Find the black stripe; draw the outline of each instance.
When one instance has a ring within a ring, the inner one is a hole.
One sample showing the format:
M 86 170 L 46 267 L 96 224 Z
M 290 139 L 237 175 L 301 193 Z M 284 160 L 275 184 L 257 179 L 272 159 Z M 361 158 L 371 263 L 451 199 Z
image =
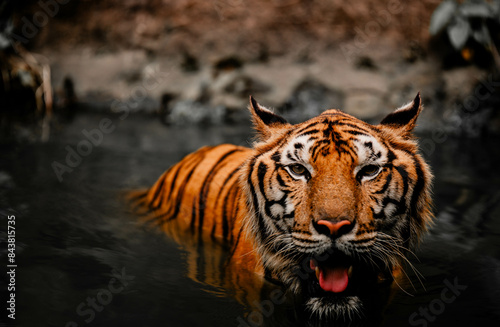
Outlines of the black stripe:
M 290 192 L 286 190 L 282 190 L 285 194 L 281 199 L 277 200 L 269 200 L 266 195 L 265 192 L 264 178 L 268 168 L 262 161 L 259 165 L 257 170 L 258 174 L 259 188 L 265 202 L 264 205 L 264 210 L 267 216 L 276 219 L 280 218 L 274 216 L 271 211 L 271 206 L 275 204 L 280 204 L 283 208 L 287 197 L 285 196 Z M 285 231 L 278 226 L 274 225 L 279 229 Z
M 408 191 L 409 185 L 409 177 L 408 173 L 406 169 L 406 166 L 402 165 L 403 166 L 395 166 L 396 169 L 401 176 L 403 181 L 403 187 L 402 198 L 405 198 Z
M 379 213 L 376 213 L 374 208 L 373 207 L 369 208 L 371 209 L 372 213 L 374 219 L 383 219 L 384 217 L 384 212 L 383 208 Z
M 239 231 L 238 234 L 236 241 L 234 245 L 228 258 L 227 263 L 228 263 L 232 260 L 230 260 L 234 255 L 235 252 L 238 246 L 241 236 L 243 230 L 243 226 L 242 226 Z M 237 275 L 239 275 L 238 273 Z
M 219 159 L 212 167 L 209 174 L 207 175 L 202 184 L 201 193 L 199 197 L 198 206 L 198 229 L 201 234 L 203 226 L 205 210 L 205 205 L 206 201 L 209 191 L 211 183 L 215 176 L 225 165 L 220 164 L 232 154 L 236 152 L 242 151 L 238 149 L 234 149 L 227 152 L 221 157 Z M 193 215 L 191 223 L 192 227 L 196 222 L 196 215 Z M 222 189 L 224 186 L 222 184 Z
M 385 193 L 388 187 L 392 180 L 392 174 L 389 170 L 389 173 L 387 175 L 386 181 L 382 188 L 374 193 L 375 194 L 380 194 Z
M 196 206 L 196 196 L 195 199 L 194 198 L 191 214 L 191 218 L 190 229 L 193 234 L 195 230 L 195 223 L 194 223 L 196 219 L 197 212 L 201 211 L 200 210 L 200 208 L 197 209 Z M 201 229 L 199 234 L 200 236 L 201 234 Z
M 417 175 L 417 182 L 413 190 L 413 192 L 411 202 L 411 212 L 412 216 L 417 214 L 418 210 L 417 205 L 418 207 L 418 201 L 421 194 L 423 190 L 425 182 L 425 177 L 420 163 L 416 158 L 414 161 Z
M 304 127 L 297 131 L 296 132 L 297 135 L 299 135 L 304 131 L 317 125 L 321 124 L 321 122 L 315 122 L 313 123 L 312 123 Z
M 271 155 L 271 159 L 277 163 L 281 160 L 280 159 L 281 156 L 278 150 Z
M 236 218 L 238 215 L 240 210 L 240 201 L 238 201 L 237 200 L 235 209 L 236 209 L 234 213 L 232 212 L 234 219 L 230 222 L 232 222 L 232 226 L 230 226 L 231 231 L 230 236 L 230 242 L 232 243 L 234 239 L 234 230 Z M 235 195 L 235 199 L 237 199 L 241 197 L 241 188 L 238 188 L 236 193 Z
M 397 209 L 401 205 L 405 207 L 407 206 L 404 203 L 404 201 L 399 201 L 399 200 L 388 197 L 384 197 L 382 201 L 382 207 L 385 209 L 386 206 L 391 203 L 396 205 Z M 383 209 L 382 211 L 384 211 Z
M 245 162 L 244 162 L 230 173 L 226 178 L 223 184 L 223 185 L 227 185 L 232 177 L 238 172 L 239 172 L 242 167 L 244 166 Z M 222 192 L 228 188 L 221 187 L 217 195 L 216 200 L 215 206 L 217 207 L 219 200 L 220 202 Z M 213 226 L 211 234 L 212 236 L 214 235 L 216 226 Z M 232 190 L 230 189 L 229 189 L 228 193 Z
M 268 216 L 273 218 L 276 219 L 280 218 L 281 217 L 276 217 L 272 214 L 271 209 L 271 207 L 275 204 L 277 204 L 283 207 L 283 212 L 285 209 L 285 204 L 287 197 L 287 195 L 288 191 L 283 191 L 285 194 L 281 199 L 277 200 L 272 200 L 266 201 L 266 205 L 265 203 L 266 208 L 265 211 Z
M 167 197 L 171 195 L 173 192 L 176 184 L 177 178 L 181 170 L 181 166 L 179 163 L 176 168 L 177 168 L 174 174 L 173 180 L 172 181 L 170 185 L 169 194 L 168 192 Z M 188 164 L 187 162 L 186 164 Z M 182 166 L 184 166 L 183 164 Z
M 169 193 L 165 195 L 168 197 L 173 193 L 176 183 L 177 178 L 180 172 L 182 171 L 181 168 L 186 166 L 192 162 L 193 161 L 197 159 L 197 157 L 193 154 L 191 154 L 191 155 L 185 158 L 186 162 L 182 162 L 182 161 L 170 169 L 165 175 L 170 175 L 170 170 L 176 169 L 173 180 L 170 184 L 170 186 Z M 154 208 L 157 209 L 161 206 L 163 198 Z M 149 203 L 153 204 L 153 200 Z M 204 154 L 205 151 L 200 152 Z
M 306 136 L 309 135 L 313 134 L 318 133 L 321 131 L 317 129 L 313 129 L 308 131 L 307 131 L 297 135 L 296 137 Z
M 303 238 L 294 237 L 294 239 L 298 240 L 305 243 L 314 244 L 319 243 L 319 241 L 312 240 Z
M 343 130 L 343 132 L 353 135 L 358 136 L 361 136 L 359 135 L 363 136 L 372 137 L 372 135 L 359 131 L 351 130 Z
M 231 185 L 224 199 L 222 209 L 223 214 L 222 217 L 223 239 L 226 240 L 229 232 L 229 221 L 228 217 L 231 217 L 236 218 L 232 215 L 228 215 L 228 207 L 227 209 L 228 204 L 233 203 L 235 202 L 233 201 L 229 201 L 230 198 L 232 193 L 236 194 L 235 189 L 236 191 L 235 184 L 239 182 L 236 179 Z M 235 196 L 233 196 L 234 200 Z
M 338 124 L 339 126 L 346 127 L 350 127 L 355 130 L 359 133 L 363 133 L 367 135 L 370 135 L 370 131 L 367 130 L 358 125 L 350 123 L 350 122 L 339 121 Z M 347 132 L 347 130 L 343 130 L 343 132 Z
M 422 168 L 420 162 L 416 159 L 412 159 L 414 160 L 415 168 L 417 175 L 417 180 L 415 185 L 413 191 L 410 203 L 410 215 L 409 219 L 416 219 L 418 211 L 418 201 L 422 191 L 425 183 Z M 404 245 L 408 249 L 411 236 L 413 233 L 411 229 L 411 225 L 408 220 L 406 227 L 402 234 L 403 239 L 405 240 Z M 418 221 L 417 223 L 419 224 L 422 222 Z
M 262 195 L 266 201 L 267 203 L 267 199 L 265 193 L 265 188 L 264 181 L 265 175 L 267 171 L 267 166 L 262 162 L 260 162 L 258 167 L 257 170 L 257 175 L 259 184 L 259 188 Z
M 168 175 L 168 172 L 164 173 L 158 184 L 158 182 L 156 183 L 158 186 L 152 199 L 150 202 L 151 205 L 156 202 L 156 201 L 158 197 L 162 192 L 164 183 Z M 156 207 L 155 205 L 155 208 L 157 208 L 160 206 L 161 202 L 161 200 Z
M 254 170 L 257 159 L 257 157 L 255 157 L 251 160 L 250 165 L 250 170 L 249 168 L 250 173 L 248 176 L 247 182 L 249 187 L 250 187 L 250 193 L 252 198 L 252 202 L 253 208 L 255 212 L 253 213 L 256 215 L 260 232 L 262 239 L 262 241 L 264 244 L 267 240 L 269 236 L 265 225 L 264 218 L 261 213 L 259 209 L 258 201 L 256 192 L 251 179 L 251 175 Z
M 319 151 L 329 147 L 328 146 L 332 143 L 328 140 L 322 140 L 315 142 L 314 147 L 312 147 L 311 157 L 315 162 L 317 159 L 317 157 L 321 151 Z
M 358 240 L 350 240 L 349 243 L 356 244 L 363 243 L 375 240 L 375 237 L 371 237 L 373 238 Z M 371 247 L 370 245 L 369 247 Z
M 388 150 L 387 158 L 388 162 L 392 162 L 391 163 L 396 159 L 396 156 L 393 151 L 389 148 L 388 148 L 386 144 L 384 144 Z
M 265 191 L 265 187 L 264 183 L 265 175 L 267 171 L 268 167 L 262 162 L 260 162 L 258 168 L 257 167 L 257 172 L 259 187 L 260 192 L 265 201 L 264 206 L 264 210 L 267 216 L 269 217 L 273 217 L 270 210 L 269 201 L 266 195 Z
M 204 160 L 205 156 L 204 154 L 201 154 L 198 160 L 196 160 L 196 161 L 186 177 L 183 181 L 179 188 L 177 195 L 175 199 L 176 204 L 175 207 L 173 214 L 169 217 L 167 221 L 171 220 L 176 218 L 179 213 L 181 207 L 182 199 L 184 196 L 185 189 L 191 178 L 194 172 L 200 163 Z
M 286 185 L 286 184 L 279 173 L 277 173 L 277 180 L 280 186 L 283 187 L 288 187 L 288 185 Z
M 199 151 L 200 157 L 193 154 L 187 157 L 182 161 L 175 166 L 170 169 L 178 169 L 175 173 L 173 181 L 171 182 L 169 195 L 168 193 L 165 198 L 169 198 L 173 192 L 175 186 L 176 180 L 182 168 L 194 163 L 192 170 L 194 170 L 200 161 L 201 162 L 203 160 L 205 151 Z M 158 225 L 165 222 L 176 218 L 179 208 L 174 208 L 175 215 L 171 215 L 173 205 L 167 206 L 167 211 L 159 214 L 155 212 L 155 217 L 152 218 Z M 148 213 L 154 212 L 161 206 L 162 202 L 161 200 L 156 207 L 151 207 L 152 202 L 149 203 L 150 209 Z M 178 200 L 176 198 L 169 201 L 174 203 Z M 179 205 L 177 202 L 177 207 Z
M 410 148 L 407 146 L 402 147 L 401 145 L 393 141 L 395 140 L 388 140 L 389 145 L 393 148 L 406 153 L 412 157 L 414 157 L 415 153 L 412 149 L 414 148 L 412 147 Z
M 329 117 L 333 117 L 338 116 L 350 118 L 350 116 L 345 113 L 344 113 L 340 111 L 335 111 L 337 112 L 325 112 L 320 115 L 320 117 L 325 117 L 323 116 Z
M 295 148 L 294 153 L 295 158 L 299 158 L 298 149 L 296 149 Z
M 293 211 L 287 214 L 284 214 L 282 218 L 285 219 L 293 219 L 295 216 L 295 210 L 293 210 Z

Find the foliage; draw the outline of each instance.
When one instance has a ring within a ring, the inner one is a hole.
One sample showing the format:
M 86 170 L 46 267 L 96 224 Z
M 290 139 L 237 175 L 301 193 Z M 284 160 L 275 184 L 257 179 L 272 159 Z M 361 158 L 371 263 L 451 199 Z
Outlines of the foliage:
M 445 0 L 437 7 L 432 15 L 429 28 L 430 35 L 436 35 L 446 30 L 450 42 L 454 49 L 461 52 L 464 59 L 469 60 L 470 55 L 470 51 L 466 46 L 468 40 L 472 39 L 489 51 L 495 60 L 498 67 L 500 62 L 493 38 L 498 31 L 500 24 L 500 0 L 466 0 L 460 3 L 454 0 Z

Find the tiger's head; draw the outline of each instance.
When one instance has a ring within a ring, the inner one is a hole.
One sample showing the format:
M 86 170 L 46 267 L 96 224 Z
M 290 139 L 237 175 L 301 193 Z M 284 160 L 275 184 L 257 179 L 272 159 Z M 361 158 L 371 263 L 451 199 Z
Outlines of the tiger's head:
M 300 124 L 293 125 L 250 98 L 250 108 L 259 139 L 254 145 L 256 152 L 245 164 L 241 179 L 251 214 L 246 219 L 246 227 L 260 256 L 267 275 L 278 280 L 302 298 L 307 311 L 321 319 L 346 320 L 359 316 L 373 304 L 369 299 L 381 286 L 391 284 L 407 254 L 417 243 L 432 220 L 430 191 L 432 175 L 428 166 L 419 154 L 416 141 L 412 134 L 418 116 L 422 109 L 419 93 L 414 100 L 385 117 L 379 125 L 371 125 L 338 110 L 328 110 L 318 116 Z

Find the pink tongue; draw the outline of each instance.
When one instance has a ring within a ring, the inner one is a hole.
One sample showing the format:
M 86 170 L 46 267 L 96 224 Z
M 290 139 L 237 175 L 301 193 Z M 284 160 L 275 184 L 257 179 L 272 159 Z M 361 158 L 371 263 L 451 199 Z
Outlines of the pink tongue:
M 320 286 L 323 290 L 336 293 L 343 292 L 347 288 L 348 282 L 348 268 L 339 267 L 333 268 L 328 268 L 324 267 L 320 269 L 319 282 Z

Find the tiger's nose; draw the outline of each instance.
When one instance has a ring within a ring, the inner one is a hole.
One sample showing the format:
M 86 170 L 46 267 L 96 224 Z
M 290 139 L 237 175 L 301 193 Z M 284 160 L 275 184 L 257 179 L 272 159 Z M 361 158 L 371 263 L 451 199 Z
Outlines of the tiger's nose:
M 343 220 L 334 222 L 329 220 L 319 220 L 315 225 L 316 230 L 321 234 L 334 237 L 339 237 L 350 232 L 354 227 L 352 223 L 348 220 Z

